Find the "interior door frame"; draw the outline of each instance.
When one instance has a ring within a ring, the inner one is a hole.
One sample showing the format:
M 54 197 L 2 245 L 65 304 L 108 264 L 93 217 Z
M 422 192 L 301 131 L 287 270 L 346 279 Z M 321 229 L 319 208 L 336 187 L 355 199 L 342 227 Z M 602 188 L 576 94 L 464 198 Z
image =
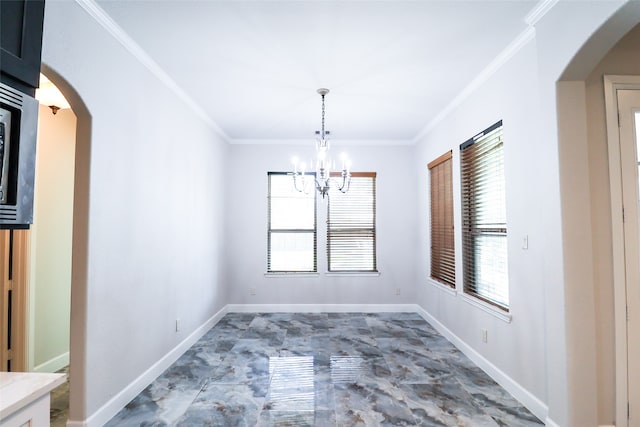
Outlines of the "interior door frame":
M 615 410 L 617 427 L 628 427 L 629 423 L 628 414 L 628 379 L 627 316 L 627 302 L 625 262 L 625 244 L 624 225 L 622 208 L 623 204 L 621 154 L 618 122 L 618 107 L 617 90 L 640 90 L 640 76 L 604 75 L 604 80 L 607 138 L 608 148 L 612 238 L 615 335 L 615 385 L 616 395 Z
M 2 353 L 0 371 L 5 371 L 7 359 L 11 359 L 11 371 L 16 372 L 28 371 L 29 365 L 28 361 L 29 345 L 27 340 L 28 320 L 28 305 L 29 291 L 28 287 L 29 273 L 26 263 L 30 244 L 28 230 L 4 230 L 0 235 L 0 259 L 2 275 L 0 279 L 0 311 L 2 315 L 2 320 L 9 324 L 8 301 L 8 289 L 12 290 L 12 309 L 10 325 L 11 331 L 3 324 L 0 334 L 2 345 L 0 349 Z M 8 338 L 7 334 L 11 334 L 11 357 L 5 346 Z M 12 275 L 9 281 L 8 272 L 11 268 Z

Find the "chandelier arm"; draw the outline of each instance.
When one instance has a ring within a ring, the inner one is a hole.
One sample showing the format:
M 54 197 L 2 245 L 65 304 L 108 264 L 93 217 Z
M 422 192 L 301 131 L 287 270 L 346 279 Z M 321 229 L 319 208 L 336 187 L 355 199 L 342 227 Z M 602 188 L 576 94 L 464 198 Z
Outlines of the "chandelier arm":
M 295 172 L 290 174 L 293 175 L 294 185 L 294 189 L 299 192 L 301 192 L 305 194 L 308 194 L 308 186 L 305 182 L 305 175 L 304 175 L 299 172 Z M 302 181 L 302 185 L 300 189 L 299 187 L 299 181 Z
M 345 170 L 343 170 L 342 175 L 342 185 L 338 187 L 339 190 L 343 193 L 349 192 L 348 191 L 350 187 L 351 177 L 350 173 Z

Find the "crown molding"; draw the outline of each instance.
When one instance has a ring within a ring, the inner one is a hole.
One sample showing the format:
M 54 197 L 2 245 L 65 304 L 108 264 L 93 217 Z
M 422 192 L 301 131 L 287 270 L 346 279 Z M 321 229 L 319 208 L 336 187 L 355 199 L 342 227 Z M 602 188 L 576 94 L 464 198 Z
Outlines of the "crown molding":
M 535 31 L 533 27 L 529 27 L 522 32 L 486 67 L 446 106 L 419 132 L 413 140 L 414 144 L 421 140 L 454 110 L 459 106 L 477 89 L 491 77 L 506 63 L 527 44 L 535 37 Z
M 528 25 L 532 27 L 536 25 L 543 16 L 547 13 L 557 4 L 559 0 L 540 0 L 536 5 L 527 15 L 524 20 Z
M 195 113 L 214 131 L 227 143 L 230 139 L 217 123 L 215 123 L 202 107 L 191 98 L 162 68 L 148 53 L 127 34 L 125 30 L 121 27 L 93 0 L 75 0 L 85 11 L 144 66 Z
M 227 143 L 240 145 L 263 144 L 299 145 L 308 144 L 308 139 L 303 140 L 293 139 L 288 140 L 254 139 L 231 139 L 218 124 L 214 122 L 201 106 L 196 103 L 146 52 L 143 48 L 139 45 L 93 0 L 75 0 L 88 14 L 110 34 L 169 89 L 173 92 L 223 139 Z M 535 37 L 535 24 L 557 4 L 559 0 L 540 0 L 524 18 L 527 28 L 523 31 L 445 107 L 413 138 L 409 140 L 360 140 L 340 141 L 346 145 L 413 145 L 418 142 L 484 83 L 529 42 Z
M 535 24 L 553 8 L 557 4 L 559 0 L 540 0 L 523 19 L 528 27 L 524 30 L 477 75 L 456 97 L 435 116 L 426 125 L 413 139 L 413 143 L 416 144 L 422 139 L 454 110 L 459 106 L 479 87 L 487 81 L 506 63 L 535 37 Z
M 307 146 L 315 141 L 315 138 L 310 137 L 305 139 L 291 138 L 293 139 L 229 139 L 228 142 L 232 145 L 282 145 Z M 401 139 L 397 140 L 385 139 L 373 139 L 369 140 L 365 139 L 339 139 L 340 146 L 405 146 L 414 145 L 414 141 L 411 139 Z

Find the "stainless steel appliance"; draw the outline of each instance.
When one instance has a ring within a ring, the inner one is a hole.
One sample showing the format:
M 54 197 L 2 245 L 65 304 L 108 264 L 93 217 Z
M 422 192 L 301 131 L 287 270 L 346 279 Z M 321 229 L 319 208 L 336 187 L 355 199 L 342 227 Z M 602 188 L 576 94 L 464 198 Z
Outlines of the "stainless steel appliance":
M 28 228 L 33 221 L 33 202 L 38 110 L 38 103 L 36 99 L 4 84 L 0 83 L 0 229 L 17 228 Z
M 1 108 L 0 109 L 0 204 L 6 204 L 7 200 L 8 184 L 8 178 L 11 132 L 11 111 Z

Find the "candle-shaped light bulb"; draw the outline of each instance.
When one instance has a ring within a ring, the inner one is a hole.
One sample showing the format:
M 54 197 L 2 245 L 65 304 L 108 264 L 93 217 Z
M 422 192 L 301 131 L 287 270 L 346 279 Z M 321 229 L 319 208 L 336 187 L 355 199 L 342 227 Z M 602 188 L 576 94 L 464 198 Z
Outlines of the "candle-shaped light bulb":
M 351 167 L 351 160 L 346 160 L 346 168 L 347 172 L 349 172 Z
M 318 157 L 317 168 L 319 169 L 323 169 L 325 168 L 326 152 L 327 151 L 321 150 L 319 151 L 318 152 Z
M 305 173 L 306 166 L 305 162 L 302 162 L 300 166 L 301 168 L 301 174 L 304 175 Z
M 342 170 L 344 170 L 346 169 L 345 165 L 346 166 L 347 157 L 346 153 L 342 153 L 341 155 L 342 165 Z
M 294 173 L 297 173 L 298 161 L 298 159 L 295 155 L 292 159 L 292 162 L 294 166 Z

